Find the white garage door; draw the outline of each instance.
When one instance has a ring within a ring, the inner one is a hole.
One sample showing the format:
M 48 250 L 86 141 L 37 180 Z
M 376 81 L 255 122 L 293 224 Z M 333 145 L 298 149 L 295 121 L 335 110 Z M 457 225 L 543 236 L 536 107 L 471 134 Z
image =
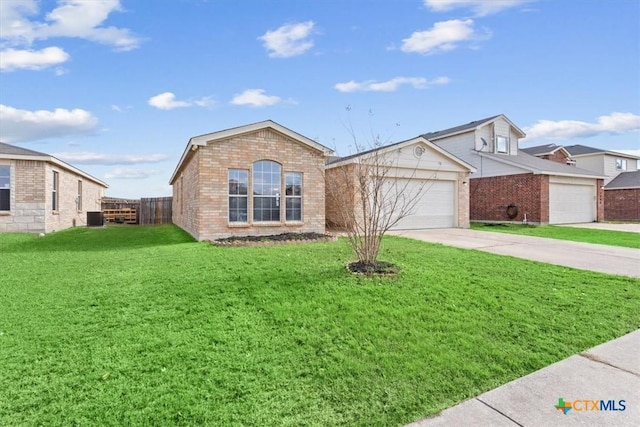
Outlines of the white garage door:
M 590 222 L 596 220 L 595 195 L 595 185 L 589 185 L 565 184 L 555 183 L 550 183 L 549 192 L 549 224 L 579 223 Z
M 439 228 L 450 228 L 455 226 L 455 186 L 453 181 L 438 181 L 430 180 L 426 181 L 415 179 L 409 180 L 399 180 L 398 187 L 403 188 L 406 183 L 406 192 L 410 195 L 418 195 L 418 200 L 412 214 L 401 220 L 393 229 L 395 230 Z

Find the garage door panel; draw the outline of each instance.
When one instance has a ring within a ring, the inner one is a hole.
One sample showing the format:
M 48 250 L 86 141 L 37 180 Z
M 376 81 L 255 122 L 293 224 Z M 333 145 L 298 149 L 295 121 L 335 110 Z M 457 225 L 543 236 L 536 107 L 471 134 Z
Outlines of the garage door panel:
M 566 184 L 556 183 L 551 183 L 549 187 L 549 223 L 554 224 L 591 222 L 595 220 L 595 185 L 589 185 Z
M 419 197 L 412 214 L 402 219 L 393 228 L 394 230 L 413 229 L 442 228 L 450 228 L 455 226 L 455 183 L 452 181 L 427 181 L 414 179 L 412 180 L 401 180 L 398 187 L 403 189 L 406 183 L 407 194 L 413 197 L 417 196 Z

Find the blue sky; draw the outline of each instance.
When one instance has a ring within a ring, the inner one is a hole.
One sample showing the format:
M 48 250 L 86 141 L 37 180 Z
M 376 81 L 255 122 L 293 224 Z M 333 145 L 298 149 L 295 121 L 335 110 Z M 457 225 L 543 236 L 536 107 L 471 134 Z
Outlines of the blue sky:
M 640 154 L 640 2 L 633 0 L 584 1 L 522 0 L 260 0 L 248 1 L 220 0 L 1 0 L 0 9 L 0 140 L 54 155 L 109 183 L 108 195 L 118 197 L 146 197 L 171 195 L 168 181 L 190 137 L 268 119 L 272 120 L 347 155 L 353 151 L 350 126 L 361 144 L 370 143 L 374 134 L 388 143 L 503 113 L 528 134 L 521 147 L 546 143 L 579 144 Z

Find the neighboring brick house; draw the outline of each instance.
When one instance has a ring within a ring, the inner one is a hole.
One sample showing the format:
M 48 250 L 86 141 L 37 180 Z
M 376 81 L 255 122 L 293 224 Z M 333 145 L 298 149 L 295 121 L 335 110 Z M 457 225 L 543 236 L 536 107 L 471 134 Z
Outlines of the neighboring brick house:
M 3 143 L 0 143 L 0 232 L 50 232 L 76 226 L 86 225 L 87 211 L 101 211 L 101 200 L 108 184 L 50 155 Z
M 232 236 L 261 235 L 278 234 L 288 232 L 314 232 L 323 233 L 325 229 L 325 197 L 324 166 L 326 158 L 332 154 L 332 150 L 272 121 L 268 120 L 257 123 L 194 137 L 190 139 L 170 181 L 173 188 L 173 222 L 199 240 L 210 240 Z
M 477 169 L 470 177 L 470 221 L 525 221 L 541 224 L 551 224 L 601 221 L 604 217 L 603 207 L 604 197 L 602 188 L 604 175 L 530 155 L 519 149 L 519 140 L 525 137 L 525 133 L 502 114 L 441 131 L 424 134 L 424 137 Z
M 640 157 L 628 154 L 581 145 L 573 145 L 564 147 L 552 144 L 522 149 L 530 154 L 544 158 L 550 154 L 552 160 L 564 163 L 564 154 L 568 155 L 566 162 L 605 176 L 604 183 L 604 220 L 610 221 L 617 220 L 640 220 L 638 201 L 638 193 L 640 185 L 640 175 L 638 175 L 638 164 Z
M 572 159 L 570 154 L 563 146 L 554 144 L 548 144 L 539 146 L 524 148 L 520 148 L 520 150 L 533 156 L 563 164 L 570 165 L 574 165 L 577 163 Z
M 420 136 L 419 137 L 385 146 L 342 158 L 333 158 L 328 161 L 326 172 L 326 213 L 328 225 L 343 227 L 357 223 L 363 216 L 360 207 L 358 187 L 360 174 L 369 173 L 385 177 L 384 182 L 385 188 L 378 194 L 382 196 L 381 205 L 392 205 L 388 213 L 391 221 L 396 222 L 391 229 L 398 230 L 440 228 L 469 228 L 469 174 L 476 169 Z M 376 181 L 364 180 L 371 186 L 375 186 Z M 408 214 L 402 213 L 406 209 Z
M 640 221 L 640 170 L 636 170 L 629 172 L 624 172 L 619 174 L 605 186 L 604 198 L 605 202 L 604 209 L 606 220 L 617 221 Z

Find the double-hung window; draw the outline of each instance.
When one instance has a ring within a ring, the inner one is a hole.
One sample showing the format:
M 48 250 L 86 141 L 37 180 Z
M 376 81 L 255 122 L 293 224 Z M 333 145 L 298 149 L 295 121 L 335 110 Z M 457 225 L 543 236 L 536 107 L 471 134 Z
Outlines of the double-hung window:
M 508 154 L 508 138 L 503 136 L 496 136 L 495 140 L 496 146 L 496 151 L 497 153 Z
M 79 179 L 77 183 L 78 185 L 77 204 L 77 211 L 82 211 L 82 181 L 80 180 Z
M 285 184 L 286 204 L 285 208 L 286 212 L 286 221 L 302 221 L 302 173 L 298 172 L 287 172 L 285 175 Z
M 624 171 L 627 170 L 627 160 L 625 159 L 620 158 L 616 158 L 616 170 L 620 170 Z
M 57 171 L 53 171 L 52 178 L 52 210 L 54 211 L 58 211 L 59 207 L 59 174 Z
M 252 183 L 253 199 L 253 222 L 280 222 L 281 176 L 281 165 L 273 161 L 263 160 L 254 163 L 253 168 L 253 179 Z
M 11 174 L 10 176 L 11 168 L 9 165 L 0 165 L 0 211 L 10 211 L 10 202 L 11 196 L 10 192 L 11 184 Z
M 228 172 L 229 194 L 229 222 L 238 223 L 244 223 L 248 222 L 248 181 L 249 173 L 247 170 L 231 169 Z M 184 192 L 181 192 L 181 201 L 184 196 Z

